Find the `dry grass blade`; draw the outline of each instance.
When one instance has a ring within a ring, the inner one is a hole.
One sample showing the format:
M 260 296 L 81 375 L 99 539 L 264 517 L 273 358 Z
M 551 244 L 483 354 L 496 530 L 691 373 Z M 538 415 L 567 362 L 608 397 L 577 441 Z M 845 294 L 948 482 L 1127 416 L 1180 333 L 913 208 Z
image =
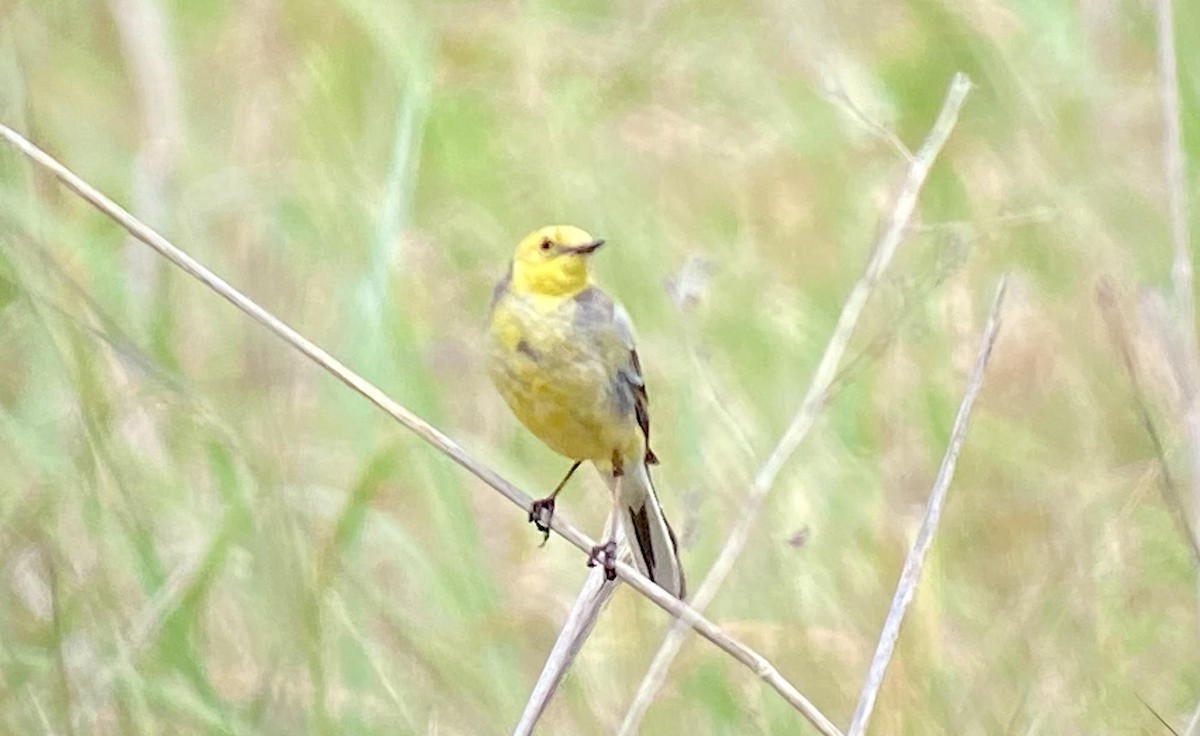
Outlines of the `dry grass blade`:
M 75 694 L 76 687 L 72 681 L 70 670 L 62 644 L 63 638 L 59 637 L 59 646 L 55 648 L 56 669 L 58 676 L 58 682 L 64 707 L 68 717 L 65 721 L 68 736 L 73 736 L 77 732 L 74 724 L 79 718 L 77 712 L 79 708 Z M 60 632 L 66 628 L 62 607 L 59 571 L 47 556 L 48 575 L 52 616 L 55 629 Z
M 1160 713 L 1143 698 L 1139 695 L 1135 694 L 1136 698 L 1143 706 L 1165 730 L 1173 736 L 1181 736 Z
M 168 221 L 168 192 L 174 177 L 184 136 L 183 127 L 184 116 L 166 9 L 152 0 L 108 0 L 109 10 L 119 34 L 137 101 L 137 110 L 145 141 L 137 155 L 133 179 L 133 210 L 149 222 L 161 227 Z M 139 316 L 154 314 L 152 305 L 161 281 L 161 262 L 131 239 L 125 245 L 125 266 L 129 274 L 128 283 L 137 303 Z
M 1172 2 L 1168 0 L 1156 0 L 1158 48 L 1158 79 L 1160 103 L 1163 115 L 1163 139 L 1164 173 L 1166 182 L 1174 257 L 1172 267 L 1172 278 L 1179 306 L 1190 322 L 1194 322 L 1192 286 L 1193 278 L 1193 266 L 1190 258 L 1184 156 L 1183 152 Z
M 921 526 L 903 567 L 896 593 L 882 630 L 875 654 L 870 665 L 865 684 L 848 731 L 848 736 L 862 736 L 865 732 L 880 688 L 892 655 L 906 611 L 914 596 L 926 556 L 931 546 L 948 487 L 953 477 L 958 456 L 964 441 L 970 414 L 983 382 L 984 376 L 1001 324 L 1000 316 L 1007 285 L 1006 276 L 998 286 L 968 385 L 955 418 L 948 446 L 933 486 Z
M 1171 334 L 1177 342 L 1174 353 L 1181 358 L 1174 367 L 1182 390 L 1184 424 L 1186 433 L 1192 497 L 1191 529 L 1200 528 L 1200 351 L 1197 346 L 1193 289 L 1194 274 L 1188 229 L 1185 163 L 1182 138 L 1172 0 L 1156 0 L 1158 67 L 1158 89 L 1163 118 L 1163 140 L 1164 174 L 1167 192 L 1173 251 L 1172 280 L 1177 321 Z
M 1167 458 L 1166 452 L 1141 386 L 1138 367 L 1129 333 L 1124 322 L 1111 283 L 1103 282 L 1098 289 L 1097 299 L 1112 340 L 1119 353 L 1132 389 L 1136 412 L 1151 441 L 1160 470 L 1160 491 L 1192 553 L 1195 562 L 1200 563 L 1200 544 L 1189 521 L 1187 508 L 1177 486 Z
M 894 132 L 864 112 L 849 95 L 840 81 L 832 73 L 824 76 L 826 96 L 845 110 L 869 131 L 893 148 L 907 161 L 912 162 L 913 154 Z
M 181 269 L 267 328 L 342 382 L 526 512 L 531 511 L 531 498 L 467 453 L 460 445 L 395 401 L 318 346 L 237 290 L 8 126 L 0 124 L 0 136 L 38 165 L 52 173 L 59 181 Z M 730 637 L 692 608 L 664 591 L 626 562 L 617 562 L 615 571 L 622 580 L 754 672 L 825 735 L 840 734 L 837 728 L 819 711 L 761 655 Z M 550 523 L 553 530 L 584 553 L 590 552 L 596 543 L 580 531 L 561 514 L 556 514 Z
M 1191 716 L 1187 725 L 1184 730 L 1183 735 L 1186 736 L 1200 736 L 1200 704 L 1197 705 Z
M 909 163 L 907 172 L 895 198 L 895 203 L 877 240 L 864 273 L 850 293 L 803 401 L 792 422 L 757 475 L 744 503 L 742 514 L 709 573 L 700 586 L 692 601 L 694 608 L 702 610 L 709 604 L 735 564 L 757 523 L 759 511 L 777 476 L 814 424 L 868 298 L 891 261 L 908 228 L 918 197 L 930 169 L 954 128 L 962 105 L 971 87 L 969 77 L 959 72 L 952 80 L 937 119 L 921 147 Z M 683 626 L 672 627 L 652 662 L 626 715 L 619 734 L 633 736 L 682 642 Z

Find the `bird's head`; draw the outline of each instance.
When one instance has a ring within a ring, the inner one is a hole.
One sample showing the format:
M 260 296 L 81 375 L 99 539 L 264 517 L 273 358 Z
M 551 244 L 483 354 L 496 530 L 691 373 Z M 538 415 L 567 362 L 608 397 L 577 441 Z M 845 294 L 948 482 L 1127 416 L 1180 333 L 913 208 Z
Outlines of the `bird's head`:
M 586 232 L 574 226 L 560 225 L 540 228 L 521 240 L 514 255 L 512 269 L 512 285 L 519 291 L 554 296 L 569 296 L 582 290 L 589 285 L 588 261 L 591 254 L 604 244 L 604 240 L 594 238 Z

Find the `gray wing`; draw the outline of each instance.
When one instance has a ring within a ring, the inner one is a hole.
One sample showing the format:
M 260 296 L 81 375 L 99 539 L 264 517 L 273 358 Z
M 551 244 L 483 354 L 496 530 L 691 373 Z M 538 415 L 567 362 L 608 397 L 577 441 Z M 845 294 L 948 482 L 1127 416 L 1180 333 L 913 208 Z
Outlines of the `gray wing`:
M 618 378 L 625 383 L 632 394 L 636 419 L 645 438 L 646 448 L 645 463 L 658 464 L 658 459 L 650 447 L 650 421 L 646 385 L 635 343 L 632 321 L 625 309 L 596 287 L 589 287 L 575 297 L 579 305 L 578 318 L 592 324 L 610 325 L 622 344 L 628 351 L 628 362 L 618 370 Z
M 636 418 L 646 440 L 646 450 L 645 463 L 650 464 L 658 464 L 658 459 L 650 447 L 650 423 L 648 397 L 644 377 L 635 344 L 632 322 L 626 310 L 620 304 L 615 304 L 613 320 L 617 332 L 630 353 L 630 366 L 622 372 L 633 388 Z
M 489 316 L 493 313 L 497 304 L 507 291 L 511 282 L 512 274 L 512 267 L 510 263 L 509 269 L 502 279 L 495 284 L 489 304 L 488 311 Z

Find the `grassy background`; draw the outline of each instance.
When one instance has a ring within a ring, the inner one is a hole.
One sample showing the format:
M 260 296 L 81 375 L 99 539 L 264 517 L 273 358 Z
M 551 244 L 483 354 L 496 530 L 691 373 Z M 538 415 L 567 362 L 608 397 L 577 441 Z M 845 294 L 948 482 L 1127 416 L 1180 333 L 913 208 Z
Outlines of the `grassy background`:
M 751 477 L 791 418 L 903 168 L 903 156 L 844 101 L 915 149 L 932 121 L 953 71 L 965 70 L 978 84 L 919 204 L 921 222 L 870 306 L 852 353 L 885 336 L 848 380 L 774 490 L 760 528 L 710 615 L 763 654 L 835 721 L 846 725 L 942 449 L 998 274 L 1014 273 L 1007 318 L 934 549 L 876 712 L 875 734 L 1164 733 L 1151 708 L 1180 729 L 1200 699 L 1200 636 L 1194 566 L 1157 489 L 1161 472 L 1095 300 L 1099 283 L 1112 284 L 1146 368 L 1145 388 L 1177 476 L 1185 474 L 1177 395 L 1148 309 L 1166 285 L 1169 259 L 1152 13 L 1136 0 L 915 0 L 903 2 L 387 2 L 368 0 L 0 0 L 0 120 L 26 133 L 206 263 L 535 495 L 553 485 L 566 466 L 513 421 L 482 373 L 481 329 L 488 296 L 519 236 L 546 222 L 572 222 L 610 240 L 597 276 L 634 314 L 652 393 L 661 494 L 686 541 L 684 562 L 698 584 L 730 529 Z M 0 164 L 0 734 L 491 734 L 511 729 L 585 571 L 581 556 L 559 540 L 542 549 L 519 512 L 195 283 L 169 269 L 78 200 L 5 150 Z M 606 612 L 540 733 L 603 734 L 614 730 L 668 622 L 659 610 L 623 589 Z M 745 670 L 693 636 L 646 721 L 643 734 L 795 733 L 806 726 Z M 1200 5 L 1178 2 L 1181 90 L 1193 202 L 1200 150 L 1200 46 L 1190 42 Z M 559 508 L 595 534 L 608 508 L 599 479 L 586 472 Z

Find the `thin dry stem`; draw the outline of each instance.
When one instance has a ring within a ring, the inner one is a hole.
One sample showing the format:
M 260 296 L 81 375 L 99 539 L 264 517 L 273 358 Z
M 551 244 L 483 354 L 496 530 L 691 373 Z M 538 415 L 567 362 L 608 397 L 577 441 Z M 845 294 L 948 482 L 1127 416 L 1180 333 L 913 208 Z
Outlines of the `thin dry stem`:
M 167 189 L 175 170 L 183 135 L 183 115 L 177 75 L 173 61 L 168 24 L 163 6 L 153 0 L 108 0 L 108 5 L 118 31 L 136 95 L 143 142 L 137 155 L 133 181 L 133 208 L 142 219 L 160 227 L 166 225 L 168 210 Z M 140 312 L 152 315 L 154 298 L 160 282 L 161 261 L 130 239 L 125 248 L 126 282 Z
M 243 294 L 94 188 L 51 156 L 5 125 L 0 124 L 0 136 L 39 166 L 51 172 L 63 184 L 178 267 L 264 326 L 325 370 L 526 512 L 532 510 L 530 497 L 470 455 L 456 442 L 392 399 L 328 353 Z M 762 656 L 729 636 L 689 606 L 663 590 L 627 563 L 620 561 L 615 564 L 617 575 L 626 583 L 750 669 L 794 707 L 823 734 L 840 736 L 840 731 Z M 593 549 L 595 542 L 580 531 L 561 514 L 555 514 L 550 523 L 553 530 L 585 554 Z
M 1194 323 L 1193 296 L 1193 268 L 1189 248 L 1185 170 L 1181 127 L 1172 2 L 1168 0 L 1156 0 L 1158 48 L 1158 81 L 1160 102 L 1163 115 L 1164 176 L 1166 181 L 1174 258 L 1172 269 L 1172 280 L 1181 312 L 1190 323 Z
M 971 87 L 969 77 L 959 72 L 953 78 L 937 119 L 921 147 L 911 160 L 888 217 L 863 275 L 850 292 L 803 401 L 790 425 L 757 475 L 744 503 L 742 513 L 712 568 L 691 602 L 695 609 L 702 610 L 709 604 L 735 564 L 757 524 L 759 512 L 779 473 L 813 426 L 868 298 L 891 261 L 908 228 L 920 192 L 930 169 L 954 129 L 960 109 Z M 643 679 L 618 733 L 623 736 L 635 734 L 645 712 L 665 678 L 670 664 L 680 648 L 685 628 L 678 624 L 672 626 Z
M 1012 212 L 974 222 L 970 221 L 956 221 L 919 224 L 911 228 L 911 232 L 924 234 L 945 231 L 955 231 L 963 229 L 989 230 L 995 228 L 1008 228 L 1019 227 L 1032 224 L 1040 224 L 1054 221 L 1059 215 L 1058 211 L 1053 208 L 1045 206 L 1039 206 L 1024 211 Z
M 1159 711 L 1152 706 L 1143 698 L 1135 692 L 1135 696 L 1143 706 L 1166 731 L 1174 736 L 1180 736 L 1179 732 L 1175 731 L 1170 722 L 1165 719 Z
M 845 110 L 868 130 L 897 151 L 906 162 L 911 162 L 914 158 L 912 153 L 893 131 L 865 113 L 854 101 L 849 95 L 840 81 L 834 74 L 827 74 L 825 78 L 825 88 L 827 97 Z
M 963 445 L 971 411 L 982 385 L 985 373 L 1001 325 L 1000 316 L 1007 285 L 1007 277 L 1003 277 L 997 289 L 969 382 L 955 418 L 948 446 L 932 489 L 923 521 L 903 567 L 896 593 L 882 630 L 875 654 L 870 665 L 865 683 L 848 732 L 848 736 L 861 736 L 865 733 L 880 688 L 896 644 L 906 611 L 914 596 L 927 554 L 932 544 L 948 488 L 954 474 L 958 456 Z
M 519 721 L 513 732 L 513 736 L 530 736 L 561 682 L 593 628 L 601 611 L 616 590 L 617 582 L 606 580 L 603 568 L 598 566 L 588 574 L 585 583 L 560 631 L 553 648 L 536 683 Z M 605 533 L 605 539 L 611 533 L 614 519 L 611 515 Z
M 1178 343 L 1177 353 L 1182 359 L 1176 369 L 1182 390 L 1184 427 L 1186 435 L 1192 499 L 1191 529 L 1200 529 L 1200 353 L 1197 346 L 1193 275 L 1187 217 L 1187 201 L 1185 175 L 1185 161 L 1183 152 L 1172 2 L 1168 0 L 1155 0 L 1158 46 L 1158 89 L 1163 118 L 1164 174 L 1167 192 L 1173 252 L 1172 277 L 1177 323 L 1173 333 Z
M 1099 286 L 1097 297 L 1102 316 L 1106 323 L 1112 340 L 1120 356 L 1133 393 L 1135 410 L 1152 444 L 1159 466 L 1160 492 L 1178 527 L 1181 535 L 1188 544 L 1195 562 L 1200 564 L 1200 541 L 1189 521 L 1188 511 L 1171 470 L 1163 443 L 1152 415 L 1142 387 L 1139 368 L 1131 338 L 1120 311 L 1111 283 L 1105 282 Z

